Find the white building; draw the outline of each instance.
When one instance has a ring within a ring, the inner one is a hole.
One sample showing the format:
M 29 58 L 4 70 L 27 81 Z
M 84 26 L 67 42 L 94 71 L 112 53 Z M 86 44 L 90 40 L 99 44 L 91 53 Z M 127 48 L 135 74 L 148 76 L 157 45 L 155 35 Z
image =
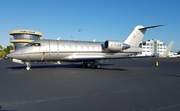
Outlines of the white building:
M 142 52 L 138 53 L 138 55 L 147 56 L 158 56 L 163 55 L 163 54 L 165 51 L 167 47 L 164 43 L 159 40 L 153 39 L 152 40 L 144 41 L 141 43 L 140 42 L 140 47 L 144 50 Z

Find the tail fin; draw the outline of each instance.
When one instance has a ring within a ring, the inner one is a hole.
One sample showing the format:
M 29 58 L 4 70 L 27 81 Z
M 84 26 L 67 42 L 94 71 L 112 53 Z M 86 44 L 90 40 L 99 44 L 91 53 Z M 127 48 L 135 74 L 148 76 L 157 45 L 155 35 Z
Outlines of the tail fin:
M 130 34 L 125 40 L 124 43 L 129 45 L 132 46 L 138 47 L 140 43 L 141 42 L 143 37 L 144 37 L 145 32 L 150 28 L 156 28 L 154 27 L 165 26 L 163 25 L 158 25 L 154 26 L 144 27 L 139 25 L 137 26 L 136 26 L 132 32 Z
M 164 57 L 167 57 L 173 45 L 174 41 L 171 41 L 170 43 L 163 54 Z

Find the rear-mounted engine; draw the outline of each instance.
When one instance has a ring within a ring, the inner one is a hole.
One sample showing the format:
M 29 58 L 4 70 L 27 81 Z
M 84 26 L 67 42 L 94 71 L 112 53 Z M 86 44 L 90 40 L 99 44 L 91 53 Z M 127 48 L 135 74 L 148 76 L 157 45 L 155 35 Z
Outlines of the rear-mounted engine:
M 105 49 L 113 52 L 118 52 L 122 50 L 124 50 L 130 48 L 130 45 L 122 43 L 123 42 L 111 40 L 108 40 L 104 42 Z

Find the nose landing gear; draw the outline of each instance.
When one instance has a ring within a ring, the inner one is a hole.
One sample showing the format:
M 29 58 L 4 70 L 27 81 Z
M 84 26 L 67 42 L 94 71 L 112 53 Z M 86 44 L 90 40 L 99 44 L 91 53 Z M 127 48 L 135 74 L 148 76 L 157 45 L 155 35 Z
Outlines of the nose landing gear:
M 25 62 L 26 66 L 26 70 L 28 71 L 32 69 L 31 68 L 30 62 Z

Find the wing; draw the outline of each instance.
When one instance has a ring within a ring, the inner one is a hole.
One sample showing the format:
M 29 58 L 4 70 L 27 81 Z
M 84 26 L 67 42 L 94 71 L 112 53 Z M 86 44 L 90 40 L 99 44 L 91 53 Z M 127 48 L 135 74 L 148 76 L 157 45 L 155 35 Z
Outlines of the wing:
M 153 57 L 151 56 L 95 56 L 81 55 L 75 55 L 77 56 L 73 56 L 69 57 L 72 59 L 70 60 L 77 61 L 89 61 L 100 60 L 104 60 L 111 59 L 109 60 L 116 59 L 131 59 L 138 58 L 142 58 Z

